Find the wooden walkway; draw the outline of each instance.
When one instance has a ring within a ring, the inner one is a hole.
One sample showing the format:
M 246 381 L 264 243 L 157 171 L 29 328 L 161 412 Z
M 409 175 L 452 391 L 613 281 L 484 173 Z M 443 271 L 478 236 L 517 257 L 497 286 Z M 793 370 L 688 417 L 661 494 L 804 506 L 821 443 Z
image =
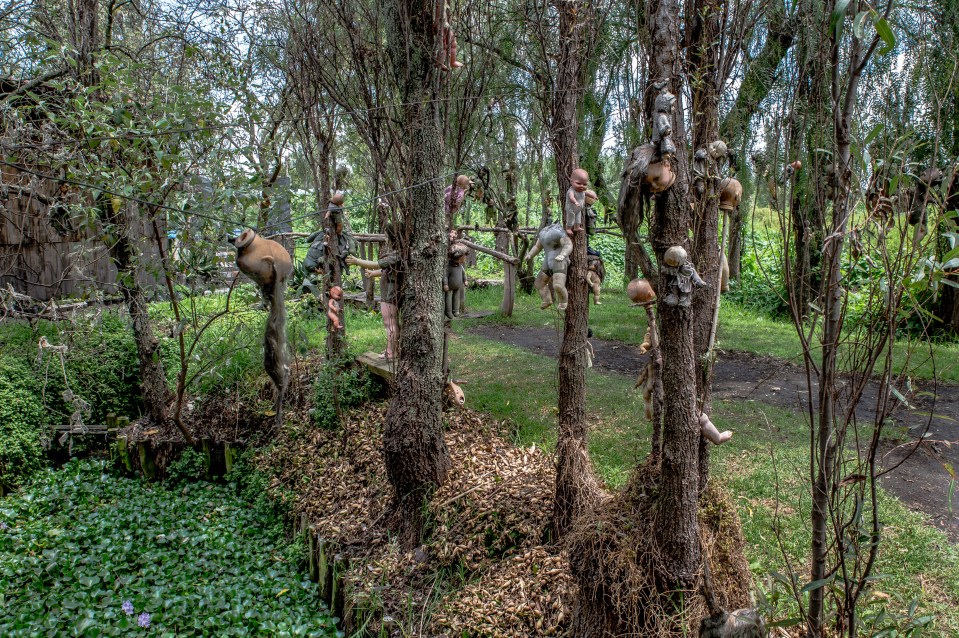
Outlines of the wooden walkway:
M 395 361 L 386 359 L 382 357 L 377 353 L 371 352 L 366 352 L 357 357 L 357 361 L 367 367 L 371 373 L 379 376 L 389 382 L 393 379 L 395 368 Z

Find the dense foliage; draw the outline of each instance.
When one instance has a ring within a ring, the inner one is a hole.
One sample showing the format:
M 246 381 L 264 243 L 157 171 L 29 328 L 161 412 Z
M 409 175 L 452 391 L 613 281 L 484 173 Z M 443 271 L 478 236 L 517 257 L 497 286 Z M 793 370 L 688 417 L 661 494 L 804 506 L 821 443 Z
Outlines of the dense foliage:
M 62 423 L 103 423 L 108 412 L 135 417 L 141 412 L 135 349 L 126 319 L 116 313 L 104 312 L 95 319 L 56 323 L 42 321 L 35 324 L 9 323 L 0 335 L 0 480 L 6 488 L 18 486 L 44 463 L 42 441 L 50 435 L 49 426 Z M 42 337 L 53 346 L 66 346 L 62 356 L 56 351 L 37 348 Z
M 277 518 L 263 507 L 250 507 L 226 487 L 203 483 L 188 483 L 174 491 L 110 474 L 101 462 L 71 462 L 62 471 L 42 473 L 34 484 L 4 501 L 0 507 L 0 635 L 7 637 L 62 636 L 121 636 L 143 628 L 161 636 L 336 636 L 332 619 L 320 609 L 315 586 L 296 571 L 298 546 L 285 541 Z

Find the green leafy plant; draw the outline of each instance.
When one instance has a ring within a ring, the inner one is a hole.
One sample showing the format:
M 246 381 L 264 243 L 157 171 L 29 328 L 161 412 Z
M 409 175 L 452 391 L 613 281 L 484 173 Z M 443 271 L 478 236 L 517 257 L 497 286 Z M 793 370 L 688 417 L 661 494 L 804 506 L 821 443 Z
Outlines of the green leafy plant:
M 205 470 L 205 465 L 203 456 L 193 448 L 186 448 L 175 461 L 172 462 L 167 469 L 167 479 L 172 484 L 197 481 L 203 477 Z
M 334 429 L 340 424 L 336 408 L 337 400 L 341 411 L 360 405 L 372 398 L 378 390 L 379 384 L 364 367 L 355 364 L 352 356 L 346 355 L 343 359 L 327 361 L 318 373 L 313 386 L 313 407 L 311 411 L 314 423 L 321 428 Z
M 229 487 L 202 482 L 185 484 L 175 491 L 110 474 L 103 462 L 70 461 L 62 470 L 43 472 L 31 486 L 2 502 L 0 512 L 0 635 L 13 638 L 46 635 L 95 636 L 122 636 L 145 631 L 160 636 L 341 636 L 317 600 L 316 586 L 296 571 L 278 519 L 268 510 L 248 504 L 235 496 Z

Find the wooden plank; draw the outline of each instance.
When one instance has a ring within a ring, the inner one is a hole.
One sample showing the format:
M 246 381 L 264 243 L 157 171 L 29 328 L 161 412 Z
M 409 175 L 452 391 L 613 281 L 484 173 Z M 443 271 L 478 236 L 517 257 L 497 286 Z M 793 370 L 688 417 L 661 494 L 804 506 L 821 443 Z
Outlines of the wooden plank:
M 374 295 L 372 299 L 373 306 L 372 307 L 368 305 L 368 297 L 366 293 L 344 293 L 343 297 L 345 301 L 353 305 L 361 307 L 365 309 L 375 309 L 377 304 L 380 300 L 380 296 Z
M 460 243 L 474 250 L 484 253 L 511 264 L 518 265 L 519 261 L 518 258 L 509 255 L 500 251 L 492 249 L 486 247 L 468 240 L 460 238 L 456 240 L 456 243 Z
M 392 381 L 394 375 L 395 365 L 395 361 L 382 358 L 379 354 L 372 352 L 366 352 L 357 357 L 357 361 L 368 368 L 370 372 L 383 378 L 388 381 Z
M 91 424 L 83 425 L 61 424 L 57 424 L 51 427 L 57 432 L 65 432 L 76 435 L 103 435 L 111 432 L 111 428 L 106 424 Z

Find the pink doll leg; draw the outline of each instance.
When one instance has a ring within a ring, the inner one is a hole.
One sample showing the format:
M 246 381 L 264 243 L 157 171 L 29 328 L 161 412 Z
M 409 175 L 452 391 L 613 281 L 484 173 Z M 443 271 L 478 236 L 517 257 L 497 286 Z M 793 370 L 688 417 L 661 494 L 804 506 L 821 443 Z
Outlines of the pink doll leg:
M 393 304 L 386 302 L 381 302 L 381 313 L 387 337 L 386 357 L 389 359 L 394 359 L 397 349 L 398 330 L 397 319 L 397 307 Z

